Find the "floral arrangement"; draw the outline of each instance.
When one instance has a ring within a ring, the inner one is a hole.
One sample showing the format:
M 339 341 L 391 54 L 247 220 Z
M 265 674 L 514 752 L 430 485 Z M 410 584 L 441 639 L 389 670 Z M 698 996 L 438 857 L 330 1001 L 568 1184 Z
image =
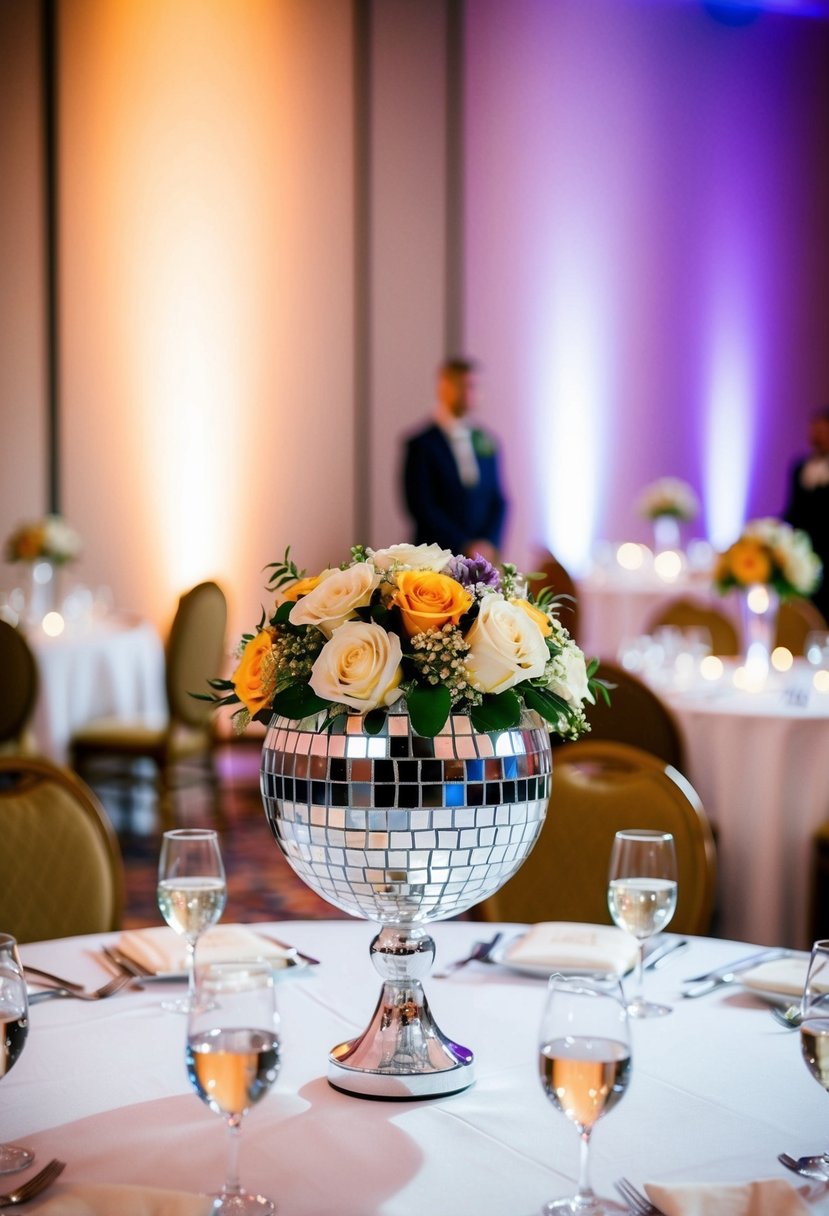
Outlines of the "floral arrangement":
M 810 595 L 818 584 L 822 571 L 822 566 L 806 533 L 793 528 L 785 522 L 772 518 L 762 518 L 747 523 L 738 539 L 716 559 L 713 576 L 715 585 L 722 594 L 732 588 L 760 584 L 772 586 L 781 598 Z
M 665 516 L 672 517 L 681 521 L 692 521 L 699 512 L 699 501 L 692 487 L 686 482 L 678 478 L 664 477 L 645 488 L 639 500 L 639 513 L 645 517 L 652 520 Z
M 221 705 L 239 704 L 233 723 L 241 731 L 254 719 L 267 722 L 273 712 L 295 720 L 323 714 L 323 723 L 350 711 L 364 714 L 366 731 L 379 732 L 390 707 L 404 702 L 416 733 L 431 737 L 440 731 L 451 712 L 469 714 L 476 731 L 505 729 L 518 723 L 523 706 L 541 714 L 551 730 L 573 740 L 587 729 L 583 703 L 594 702 L 597 691 L 608 700 L 606 686 L 594 678 L 597 660 L 589 665 L 557 617 L 555 597 L 543 591 L 537 601 L 518 592 L 523 582 L 512 564 L 498 569 L 481 557 L 459 557 L 436 545 L 399 545 L 384 549 L 352 548 L 350 561 L 309 577 L 294 565 L 287 550 L 282 562 L 271 564 L 268 586 L 276 598 L 270 617 L 264 611 L 257 631 L 242 638 L 238 665 L 230 679 L 212 679 L 213 694 L 203 696 Z
M 81 550 L 80 536 L 58 515 L 50 514 L 37 521 L 28 522 L 21 525 L 7 538 L 5 556 L 8 562 L 32 562 L 42 559 L 57 564 L 65 564 L 77 559 Z

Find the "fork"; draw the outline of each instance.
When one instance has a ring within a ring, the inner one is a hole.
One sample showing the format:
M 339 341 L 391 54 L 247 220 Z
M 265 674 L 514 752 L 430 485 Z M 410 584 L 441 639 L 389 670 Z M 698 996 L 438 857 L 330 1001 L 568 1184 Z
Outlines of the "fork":
M 635 1216 L 664 1216 L 662 1210 L 652 1203 L 625 1178 L 621 1178 L 613 1184 L 625 1202 L 630 1212 Z
M 72 998 L 87 1001 L 93 1001 L 103 999 L 113 995 L 133 982 L 133 978 L 125 973 L 114 977 L 98 989 L 77 991 L 63 987 L 54 987 L 31 994 L 28 999 L 29 1006 L 54 998 Z
M 23 968 L 24 972 L 39 980 L 43 980 L 61 987 L 76 991 L 81 991 L 84 986 L 68 980 L 49 972 L 39 969 L 28 964 L 24 964 Z
M 431 979 L 446 978 L 459 969 L 474 961 L 488 961 L 492 951 L 503 935 L 499 932 L 488 942 L 478 942 L 474 944 L 468 955 L 449 963 L 441 970 L 432 973 Z
M 49 1186 L 59 1175 L 65 1167 L 65 1163 L 54 1158 L 36 1174 L 11 1192 L 0 1195 L 0 1208 L 10 1207 L 22 1204 L 33 1198 Z
M 820 1155 L 806 1156 L 795 1159 L 788 1154 L 784 1152 L 778 1155 L 778 1161 L 787 1168 L 804 1177 L 808 1177 L 829 1184 L 829 1160 L 826 1155 Z

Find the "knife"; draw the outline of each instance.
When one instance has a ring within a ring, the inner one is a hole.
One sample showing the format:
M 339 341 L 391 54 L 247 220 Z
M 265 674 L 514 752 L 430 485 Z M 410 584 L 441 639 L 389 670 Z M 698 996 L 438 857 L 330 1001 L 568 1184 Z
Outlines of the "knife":
M 657 969 L 673 952 L 682 951 L 688 947 L 688 942 L 685 938 L 672 937 L 658 943 L 647 953 L 644 963 L 644 969 Z
M 682 996 L 691 998 L 704 995 L 723 985 L 731 982 L 742 972 L 761 963 L 791 956 L 793 951 L 787 948 L 771 948 L 737 960 L 698 976 L 686 978 L 683 982 L 686 986 L 682 991 Z

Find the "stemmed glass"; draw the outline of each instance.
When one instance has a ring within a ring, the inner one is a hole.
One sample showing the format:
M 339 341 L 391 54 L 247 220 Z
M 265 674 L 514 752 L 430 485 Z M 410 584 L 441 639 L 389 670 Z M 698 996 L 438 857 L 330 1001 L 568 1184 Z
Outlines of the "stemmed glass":
M 28 1006 L 26 985 L 17 949 L 16 939 L 9 934 L 0 934 L 0 1077 L 4 1076 L 13 1066 L 24 1047 L 28 1029 Z M 0 1144 L 0 1175 L 26 1168 L 34 1158 L 34 1153 L 27 1148 L 12 1144 Z
M 187 955 L 188 991 L 186 997 L 162 1002 L 162 1007 L 173 1012 L 189 1012 L 195 996 L 195 951 L 198 938 L 221 917 L 226 901 L 226 879 L 216 831 L 206 829 L 175 829 L 164 833 L 159 863 L 157 900 L 164 919 L 176 933 L 185 938 Z
M 200 968 L 195 1003 L 189 1014 L 186 1053 L 188 1076 L 198 1096 L 214 1111 L 225 1118 L 228 1129 L 228 1151 L 226 1181 L 211 1210 L 213 1216 L 264 1216 L 277 1211 L 272 1200 L 247 1192 L 240 1185 L 238 1175 L 238 1151 L 241 1120 L 252 1105 L 262 1099 L 276 1079 L 280 1062 L 279 1024 L 271 966 L 263 961 L 240 963 L 219 963 Z
M 636 996 L 628 1003 L 628 1012 L 633 1017 L 639 1018 L 664 1015 L 671 1012 L 671 1007 L 646 1001 L 642 994 L 644 951 L 645 942 L 669 923 L 675 911 L 677 899 L 677 862 L 673 836 L 668 832 L 637 829 L 616 832 L 611 854 L 609 872 L 608 904 L 611 916 L 616 925 L 638 939 L 638 950 L 635 974 Z
M 627 1208 L 611 1200 L 596 1196 L 589 1182 L 589 1141 L 595 1123 L 618 1103 L 627 1088 L 631 1069 L 631 1045 L 627 1010 L 621 984 L 617 978 L 598 979 L 554 975 L 550 979 L 540 1028 L 539 1063 L 541 1080 L 546 1095 L 557 1109 L 575 1124 L 581 1140 L 578 1188 L 575 1196 L 549 1202 L 542 1210 L 543 1216 L 550 1216 L 554 1213 L 573 1213 L 579 1216 L 598 1216 L 603 1213 L 627 1212 Z
M 829 940 L 822 939 L 814 942 L 811 953 L 810 961 L 801 1001 L 801 1014 L 800 1033 L 802 1054 L 809 1070 L 823 1088 L 829 1090 Z

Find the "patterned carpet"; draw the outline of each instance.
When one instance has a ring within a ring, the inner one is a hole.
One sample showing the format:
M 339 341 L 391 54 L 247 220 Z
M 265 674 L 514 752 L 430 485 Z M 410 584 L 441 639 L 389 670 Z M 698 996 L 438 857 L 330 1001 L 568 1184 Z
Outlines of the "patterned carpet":
M 228 882 L 228 900 L 223 919 L 226 923 L 289 919 L 346 918 L 346 914 L 316 896 L 292 871 L 274 841 L 264 815 L 258 785 L 260 748 L 255 743 L 233 742 L 219 752 L 222 802 L 228 826 L 221 833 L 221 846 Z M 156 902 L 156 883 L 160 838 L 151 816 L 145 822 L 120 828 L 119 837 L 124 860 L 126 891 L 123 927 L 141 927 L 163 923 Z M 181 826 L 214 826 L 208 801 L 196 790 L 188 794 L 181 811 Z M 111 812 L 114 821 L 118 827 L 117 815 Z

